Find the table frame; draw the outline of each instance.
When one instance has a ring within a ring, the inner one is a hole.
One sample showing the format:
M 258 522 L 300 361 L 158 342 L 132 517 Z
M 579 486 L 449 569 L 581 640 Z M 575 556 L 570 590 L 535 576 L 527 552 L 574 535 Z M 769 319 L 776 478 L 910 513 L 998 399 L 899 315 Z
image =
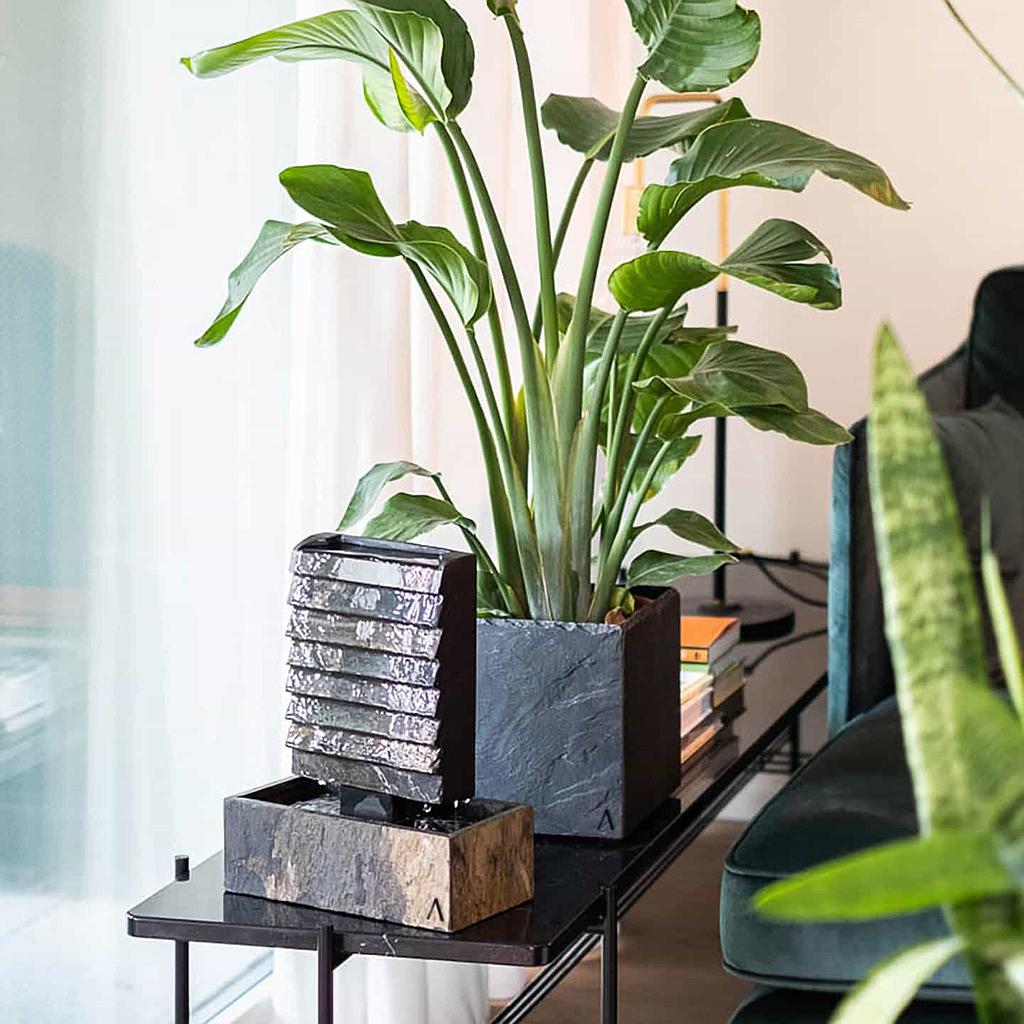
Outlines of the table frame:
M 757 772 L 793 774 L 805 759 L 800 748 L 800 716 L 826 688 L 828 676 L 822 675 L 738 756 L 649 846 L 621 878 L 603 890 L 603 896 L 577 934 L 493 1019 L 490 1024 L 517 1024 L 525 1019 L 597 945 L 601 944 L 601 1024 L 618 1024 L 618 922 L 665 873 Z M 354 954 L 336 951 L 335 933 L 329 924 L 319 927 L 317 945 L 317 1024 L 333 1024 L 333 971 Z M 198 927 L 192 938 L 175 938 L 174 1024 L 189 1024 L 189 970 L 190 942 L 209 941 Z M 180 877 L 183 866 L 180 859 L 176 863 L 176 877 Z M 787 756 L 780 756 L 785 747 Z

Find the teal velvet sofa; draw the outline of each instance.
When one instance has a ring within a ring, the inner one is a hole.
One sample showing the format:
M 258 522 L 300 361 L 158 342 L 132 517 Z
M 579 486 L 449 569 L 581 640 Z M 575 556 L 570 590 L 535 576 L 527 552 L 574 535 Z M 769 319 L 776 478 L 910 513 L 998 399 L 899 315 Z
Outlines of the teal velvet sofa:
M 764 885 L 824 861 L 917 832 L 917 819 L 903 746 L 891 664 L 883 627 L 883 610 L 868 491 L 866 423 L 853 427 L 854 442 L 837 451 L 834 464 L 832 545 L 829 605 L 829 742 L 749 825 L 726 858 L 721 895 L 721 935 L 724 965 L 732 972 L 769 986 L 832 992 L 846 989 L 882 958 L 911 943 L 946 934 L 946 923 L 939 911 L 855 924 L 782 924 L 765 922 L 751 910 L 751 899 Z M 1024 267 L 992 273 L 979 287 L 969 341 L 920 379 L 950 468 L 969 550 L 978 557 L 981 495 L 988 494 L 993 508 L 993 540 L 1019 629 L 1024 622 Z M 922 994 L 936 1000 L 966 999 L 969 993 L 966 965 L 957 958 L 939 971 Z

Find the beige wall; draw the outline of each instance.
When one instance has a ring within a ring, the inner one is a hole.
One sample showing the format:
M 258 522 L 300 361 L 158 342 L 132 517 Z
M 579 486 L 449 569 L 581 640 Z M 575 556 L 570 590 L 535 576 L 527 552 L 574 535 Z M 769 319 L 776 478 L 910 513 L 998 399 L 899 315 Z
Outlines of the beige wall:
M 760 64 L 736 87 L 756 115 L 787 122 L 861 152 L 882 164 L 914 208 L 908 214 L 882 209 L 839 183 L 816 179 L 802 197 L 750 190 L 734 194 L 734 238 L 768 216 L 786 216 L 805 224 L 831 246 L 843 276 L 846 306 L 834 314 L 807 310 L 739 285 L 734 289 L 733 316 L 743 339 L 781 349 L 796 358 L 807 374 L 813 403 L 845 423 L 858 418 L 866 409 L 871 340 L 880 319 L 893 321 L 916 367 L 923 370 L 956 346 L 965 337 L 974 289 L 982 276 L 995 267 L 1024 261 L 1024 107 L 981 59 L 937 0 L 767 0 L 757 5 L 766 26 Z M 811 555 L 825 555 L 828 542 L 830 454 L 759 434 L 741 424 L 732 429 L 730 531 L 738 543 L 781 552 L 798 545 Z M 962 0 L 963 11 L 1018 74 L 1024 75 L 1024 4 L 999 0 Z M 673 488 L 673 504 L 710 505 L 710 444 Z

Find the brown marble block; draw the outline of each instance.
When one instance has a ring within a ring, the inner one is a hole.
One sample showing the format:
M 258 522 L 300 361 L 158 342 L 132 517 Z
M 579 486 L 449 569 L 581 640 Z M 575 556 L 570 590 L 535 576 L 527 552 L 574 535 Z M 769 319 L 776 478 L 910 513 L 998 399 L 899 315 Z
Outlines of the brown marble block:
M 229 891 L 447 932 L 457 931 L 533 898 L 533 841 L 531 808 L 475 799 L 460 806 L 456 822 L 423 818 L 399 822 L 345 816 L 337 812 L 337 798 L 311 779 L 295 778 L 225 800 L 225 888 Z

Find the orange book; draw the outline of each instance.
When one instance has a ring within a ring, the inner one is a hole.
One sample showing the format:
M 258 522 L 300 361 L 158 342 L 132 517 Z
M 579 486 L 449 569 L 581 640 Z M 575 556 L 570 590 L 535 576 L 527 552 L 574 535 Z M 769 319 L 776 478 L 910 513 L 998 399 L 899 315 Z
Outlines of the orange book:
M 738 619 L 729 617 L 694 616 L 682 616 L 680 620 L 680 662 L 695 664 L 710 664 L 733 648 L 739 641 L 740 629 Z

